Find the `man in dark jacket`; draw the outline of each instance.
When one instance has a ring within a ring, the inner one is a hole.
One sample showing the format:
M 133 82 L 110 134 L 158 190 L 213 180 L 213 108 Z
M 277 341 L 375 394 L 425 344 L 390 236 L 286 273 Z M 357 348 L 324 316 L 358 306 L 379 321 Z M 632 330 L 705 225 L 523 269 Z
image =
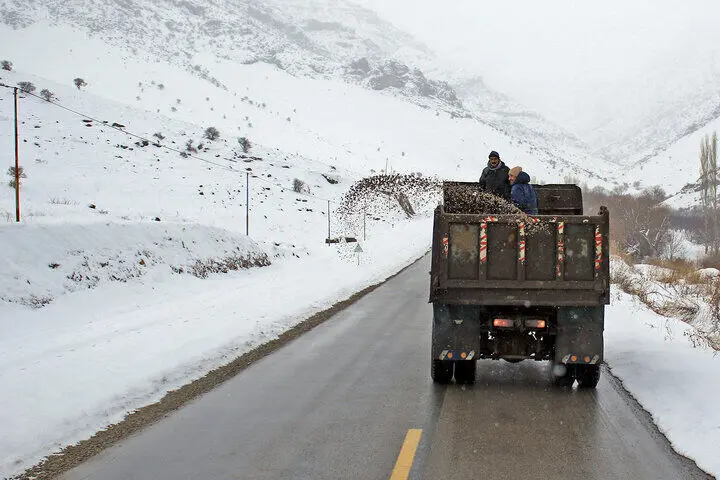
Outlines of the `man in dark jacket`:
M 497 151 L 491 151 L 489 155 L 489 160 L 487 165 L 483 170 L 479 182 L 482 189 L 490 193 L 492 193 L 509 201 L 511 197 L 510 185 L 508 177 L 509 169 L 501 160 Z
M 511 197 L 514 204 L 525 213 L 531 215 L 538 215 L 538 202 L 536 193 L 530 182 L 530 176 L 518 166 L 509 169 L 509 180 L 512 185 L 511 190 Z

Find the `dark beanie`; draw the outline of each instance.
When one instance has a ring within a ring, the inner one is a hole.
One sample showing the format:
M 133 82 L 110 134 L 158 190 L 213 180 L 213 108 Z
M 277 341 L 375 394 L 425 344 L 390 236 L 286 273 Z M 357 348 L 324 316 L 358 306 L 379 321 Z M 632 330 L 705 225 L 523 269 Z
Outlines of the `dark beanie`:
M 488 158 L 495 157 L 500 158 L 500 157 L 499 153 L 495 151 L 491 151 L 489 155 L 488 154 Z

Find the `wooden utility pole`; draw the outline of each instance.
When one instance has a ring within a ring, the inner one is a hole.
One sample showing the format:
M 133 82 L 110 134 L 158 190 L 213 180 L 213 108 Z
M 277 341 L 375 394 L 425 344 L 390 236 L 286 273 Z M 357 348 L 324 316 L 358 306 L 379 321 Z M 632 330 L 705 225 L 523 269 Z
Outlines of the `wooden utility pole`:
M 20 222 L 20 179 L 19 156 L 18 129 L 18 88 L 14 87 L 14 114 L 15 136 L 15 179 L 16 201 L 16 222 Z

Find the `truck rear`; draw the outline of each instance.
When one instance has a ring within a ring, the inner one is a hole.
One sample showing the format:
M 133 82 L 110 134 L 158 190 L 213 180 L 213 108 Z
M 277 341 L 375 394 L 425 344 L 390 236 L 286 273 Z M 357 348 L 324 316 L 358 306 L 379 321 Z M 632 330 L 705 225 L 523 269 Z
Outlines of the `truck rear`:
M 484 195 L 476 183 L 444 182 L 444 202 L 435 209 L 432 254 L 430 300 L 433 304 L 432 352 L 431 375 L 436 383 L 449 383 L 454 376 L 457 383 L 474 383 L 477 359 L 516 361 L 529 360 L 552 362 L 553 379 L 557 384 L 571 386 L 576 379 L 580 387 L 596 387 L 600 377 L 600 365 L 603 359 L 604 306 L 609 304 L 609 213 L 604 206 L 596 216 L 583 215 L 581 190 L 576 185 L 536 185 L 540 215 L 496 213 L 480 200 Z

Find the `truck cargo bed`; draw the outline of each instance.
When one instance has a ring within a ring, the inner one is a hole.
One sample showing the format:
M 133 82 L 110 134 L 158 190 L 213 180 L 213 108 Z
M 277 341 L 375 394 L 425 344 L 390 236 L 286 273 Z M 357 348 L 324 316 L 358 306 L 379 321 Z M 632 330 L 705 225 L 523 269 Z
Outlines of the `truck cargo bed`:
M 596 216 L 566 213 L 582 212 L 582 206 L 569 204 L 542 209 L 563 214 L 529 216 L 512 214 L 472 213 L 448 213 L 443 205 L 438 206 L 435 212 L 430 302 L 466 305 L 569 306 L 591 306 L 609 304 L 609 251 L 608 247 L 609 215 L 605 208 Z M 552 193 L 558 186 L 538 190 L 538 197 L 552 199 Z M 448 203 L 454 211 L 458 211 L 457 204 Z

